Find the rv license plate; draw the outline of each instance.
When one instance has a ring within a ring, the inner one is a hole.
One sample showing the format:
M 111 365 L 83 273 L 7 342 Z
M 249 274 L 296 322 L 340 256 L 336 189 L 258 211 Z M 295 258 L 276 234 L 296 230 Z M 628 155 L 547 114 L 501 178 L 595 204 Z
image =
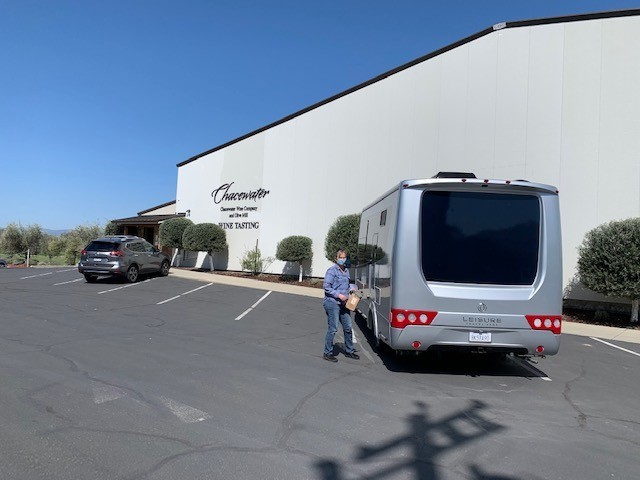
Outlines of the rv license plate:
M 487 332 L 482 333 L 476 332 L 469 332 L 469 341 L 472 342 L 487 343 L 491 343 L 491 333 Z

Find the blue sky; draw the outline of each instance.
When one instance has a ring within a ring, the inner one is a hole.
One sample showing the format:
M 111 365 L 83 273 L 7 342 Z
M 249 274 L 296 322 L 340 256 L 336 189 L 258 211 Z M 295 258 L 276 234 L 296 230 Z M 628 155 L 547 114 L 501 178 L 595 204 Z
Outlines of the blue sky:
M 421 56 L 500 22 L 634 8 L 640 8 L 640 1 L 604 0 L 462 0 L 430 1 L 326 0 L 322 2 L 278 0 L 252 1 L 180 0 L 0 0 L 0 227 L 12 222 L 52 229 L 68 229 L 81 224 L 102 224 L 175 199 L 178 163 L 281 118 Z

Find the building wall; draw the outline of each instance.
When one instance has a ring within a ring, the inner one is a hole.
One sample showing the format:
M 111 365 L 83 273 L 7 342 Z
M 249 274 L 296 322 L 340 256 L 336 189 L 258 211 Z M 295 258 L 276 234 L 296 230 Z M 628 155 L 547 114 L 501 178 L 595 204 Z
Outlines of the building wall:
M 578 246 L 586 232 L 601 223 L 640 215 L 640 54 L 640 17 L 630 16 L 499 29 L 240 141 L 178 167 L 177 212 L 190 211 L 193 222 L 225 223 L 230 246 L 228 258 L 216 258 L 219 268 L 240 269 L 239 257 L 257 242 L 263 254 L 274 256 L 278 240 L 290 235 L 305 235 L 313 238 L 313 261 L 307 274 L 322 276 L 330 264 L 324 257 L 324 239 L 329 226 L 340 215 L 355 213 L 404 178 L 430 177 L 439 171 L 469 171 L 486 178 L 524 179 L 558 186 L 561 198 L 565 286 L 573 287 Z M 212 191 L 232 182 L 229 192 L 269 191 L 259 200 L 213 202 Z M 280 272 L 289 267 L 276 261 L 270 271 Z M 240 212 L 221 211 L 221 207 L 244 209 Z M 259 222 L 241 230 L 242 222 Z M 572 289 L 572 295 L 584 295 L 578 287 Z M 248 214 L 244 217 L 229 218 L 234 213 Z

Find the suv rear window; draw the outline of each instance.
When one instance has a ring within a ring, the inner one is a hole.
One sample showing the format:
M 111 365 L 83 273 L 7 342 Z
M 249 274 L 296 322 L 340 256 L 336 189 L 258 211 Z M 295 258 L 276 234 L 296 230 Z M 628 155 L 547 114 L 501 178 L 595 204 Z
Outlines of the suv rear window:
M 86 248 L 87 251 L 108 252 L 114 251 L 118 249 L 118 243 L 111 242 L 97 241 L 92 241 Z
M 537 196 L 499 193 L 427 191 L 423 194 L 421 209 L 421 238 L 423 274 L 427 280 L 458 283 L 512 285 L 530 285 L 534 282 L 537 272 L 539 246 L 540 214 L 540 203 Z

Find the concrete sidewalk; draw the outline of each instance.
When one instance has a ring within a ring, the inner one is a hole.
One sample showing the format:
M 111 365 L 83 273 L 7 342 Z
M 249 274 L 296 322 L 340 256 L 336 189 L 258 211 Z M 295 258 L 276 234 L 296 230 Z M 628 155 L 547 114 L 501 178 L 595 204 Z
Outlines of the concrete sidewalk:
M 236 286 L 312 297 L 320 299 L 324 297 L 324 291 L 319 288 L 313 288 L 288 284 L 282 284 L 245 278 L 213 274 L 205 271 L 195 271 L 176 268 L 172 268 L 169 275 L 203 282 Z M 633 343 L 640 344 L 640 329 L 630 329 L 587 324 L 564 321 L 562 325 L 562 333 Z

